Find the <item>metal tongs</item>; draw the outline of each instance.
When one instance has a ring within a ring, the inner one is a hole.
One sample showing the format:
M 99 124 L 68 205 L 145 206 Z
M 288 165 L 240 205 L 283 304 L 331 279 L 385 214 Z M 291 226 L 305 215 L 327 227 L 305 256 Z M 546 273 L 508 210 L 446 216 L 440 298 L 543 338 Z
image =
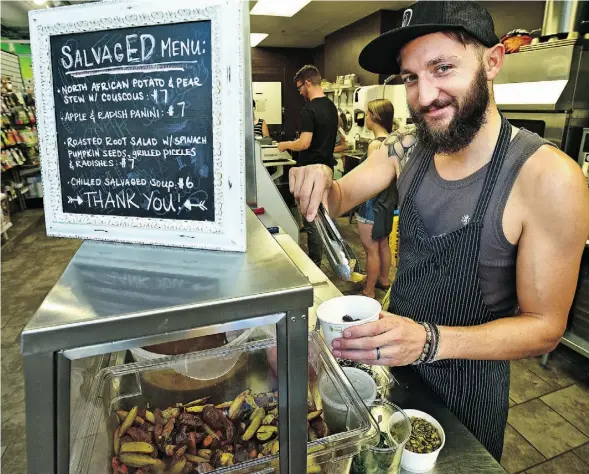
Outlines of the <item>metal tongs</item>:
M 314 221 L 324 245 L 326 252 L 328 261 L 335 274 L 340 278 L 346 281 L 350 281 L 352 272 L 359 272 L 359 267 L 358 260 L 353 250 L 345 240 L 341 236 L 334 222 L 329 216 L 323 204 L 320 204 L 317 215 Z

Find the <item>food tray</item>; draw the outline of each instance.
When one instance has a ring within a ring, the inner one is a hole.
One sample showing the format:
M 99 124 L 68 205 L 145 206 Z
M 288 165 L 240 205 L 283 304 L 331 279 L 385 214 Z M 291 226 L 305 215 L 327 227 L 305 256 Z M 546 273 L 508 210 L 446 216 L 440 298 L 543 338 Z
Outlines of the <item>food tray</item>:
M 214 349 L 181 356 L 171 356 L 163 359 L 106 368 L 98 373 L 85 406 L 80 428 L 71 444 L 70 474 L 111 474 L 112 442 L 114 431 L 119 423 L 115 411 L 120 409 L 128 410 L 134 406 L 145 407 L 148 403 L 152 409 L 156 407 L 164 408 L 196 399 L 209 396 L 211 403 L 219 403 L 233 399 L 245 389 L 251 389 L 253 393 L 263 393 L 277 390 L 277 380 L 273 367 L 275 367 L 276 341 L 271 339 L 245 343 L 235 347 Z M 313 332 L 309 337 L 309 383 L 312 393 L 318 393 L 317 384 L 326 377 L 338 388 L 348 407 L 348 431 L 330 433 L 327 437 L 307 443 L 308 454 L 308 465 L 313 465 L 314 471 L 324 474 L 345 474 L 349 471 L 352 457 L 367 446 L 375 444 L 378 440 L 378 427 L 334 359 L 319 334 Z M 164 390 L 152 384 L 145 384 L 143 380 L 153 380 L 160 371 L 168 371 L 181 360 L 207 360 L 213 363 L 240 354 L 240 360 L 229 377 L 225 376 L 203 388 L 188 392 L 171 388 Z M 215 473 L 249 474 L 258 473 L 279 473 L 279 455 L 276 454 L 227 467 L 216 469 Z

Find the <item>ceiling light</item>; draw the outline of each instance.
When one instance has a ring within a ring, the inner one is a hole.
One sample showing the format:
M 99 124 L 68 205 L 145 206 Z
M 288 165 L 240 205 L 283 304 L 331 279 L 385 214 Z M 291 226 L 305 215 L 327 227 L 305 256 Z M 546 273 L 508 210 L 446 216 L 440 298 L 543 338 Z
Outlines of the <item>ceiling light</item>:
M 299 11 L 308 4 L 312 0 L 259 0 L 250 12 L 253 15 L 277 16 L 290 17 L 294 16 Z
M 46 0 L 33 0 L 33 2 L 35 5 L 40 6 L 46 3 Z
M 255 47 L 267 37 L 269 35 L 266 33 L 252 33 L 250 34 L 250 38 L 251 48 Z

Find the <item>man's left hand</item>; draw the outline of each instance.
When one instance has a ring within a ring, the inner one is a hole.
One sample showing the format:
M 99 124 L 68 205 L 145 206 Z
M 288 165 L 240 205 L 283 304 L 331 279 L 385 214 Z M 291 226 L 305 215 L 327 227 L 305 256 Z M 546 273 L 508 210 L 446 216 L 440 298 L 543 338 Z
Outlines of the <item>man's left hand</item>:
M 426 339 L 425 328 L 420 324 L 408 318 L 395 315 L 382 311 L 379 321 L 364 324 L 347 328 L 344 332 L 344 337 L 333 340 L 332 352 L 335 357 L 357 361 L 369 365 L 402 366 L 410 364 L 419 358 L 425 345 Z M 380 359 L 377 360 L 377 347 L 380 351 Z
M 281 152 L 283 152 L 287 150 L 288 148 L 287 146 L 288 142 L 279 142 L 277 145 L 278 150 Z

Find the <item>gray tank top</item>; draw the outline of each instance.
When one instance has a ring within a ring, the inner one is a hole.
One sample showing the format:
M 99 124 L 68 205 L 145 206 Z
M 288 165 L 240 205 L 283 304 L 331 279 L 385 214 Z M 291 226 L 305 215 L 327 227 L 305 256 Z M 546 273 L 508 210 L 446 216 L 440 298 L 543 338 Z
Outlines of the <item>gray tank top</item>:
M 516 268 L 517 246 L 510 243 L 504 235 L 502 221 L 505 206 L 517 176 L 526 160 L 543 145 L 552 144 L 526 129 L 521 129 L 511 142 L 494 190 L 483 224 L 479 261 L 479 277 L 483 299 L 491 312 L 500 316 L 512 315 L 517 310 L 518 304 L 516 290 Z M 436 236 L 451 232 L 468 223 L 474 213 L 476 202 L 481 193 L 488 164 L 466 178 L 453 181 L 444 180 L 438 173 L 432 160 L 427 172 L 415 198 L 418 211 L 429 236 Z M 410 184 L 417 170 L 417 164 L 423 156 L 423 150 L 418 143 L 399 178 L 398 183 L 400 206 L 402 206 Z

